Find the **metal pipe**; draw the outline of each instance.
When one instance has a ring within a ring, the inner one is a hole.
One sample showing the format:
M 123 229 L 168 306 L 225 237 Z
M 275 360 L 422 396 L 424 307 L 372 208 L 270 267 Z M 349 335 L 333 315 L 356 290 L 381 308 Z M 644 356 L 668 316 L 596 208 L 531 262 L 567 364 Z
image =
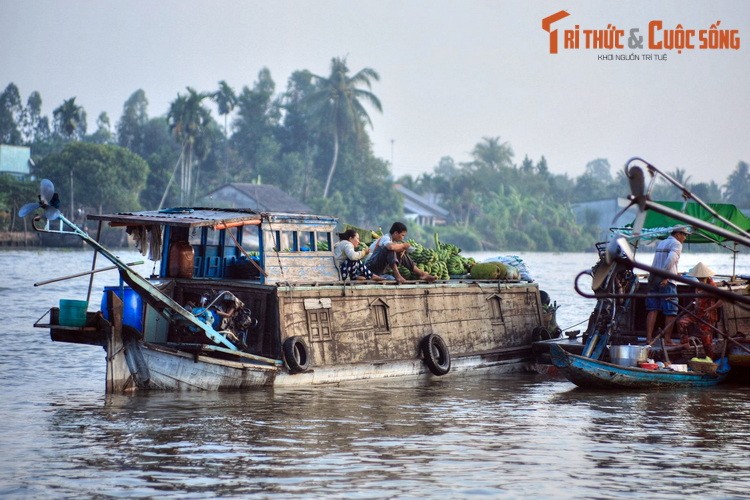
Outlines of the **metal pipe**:
M 61 281 L 69 279 L 87 275 L 91 275 L 95 273 L 117 269 L 117 266 L 111 266 L 103 268 L 87 271 L 74 274 L 34 283 L 34 286 L 40 286 L 55 282 Z M 129 263 L 125 264 L 128 266 L 140 265 L 144 263 L 144 261 L 137 261 Z

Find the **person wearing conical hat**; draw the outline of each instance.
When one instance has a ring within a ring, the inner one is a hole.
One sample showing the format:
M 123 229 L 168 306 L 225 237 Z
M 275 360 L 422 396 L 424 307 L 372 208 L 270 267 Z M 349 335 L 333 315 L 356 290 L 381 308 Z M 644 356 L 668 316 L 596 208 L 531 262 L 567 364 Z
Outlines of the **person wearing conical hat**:
M 676 283 L 653 272 L 648 281 L 648 293 L 654 295 L 646 299 L 647 316 L 646 321 L 646 332 L 647 342 L 651 342 L 658 314 L 662 313 L 665 317 L 664 338 L 665 343 L 671 344 L 671 336 L 678 310 L 678 303 Z M 678 274 L 678 265 L 682 249 L 682 245 L 692 230 L 689 226 L 674 226 L 670 235 L 658 244 L 655 251 L 652 267 L 674 274 Z
M 719 320 L 719 312 L 723 305 L 721 300 L 707 292 L 698 290 L 696 294 L 700 295 L 691 305 L 690 314 L 684 316 L 678 320 L 677 325 L 678 332 L 681 336 L 682 343 L 687 343 L 689 328 L 692 325 L 696 325 L 700 333 L 701 341 L 703 345 L 706 356 L 713 357 L 712 347 L 713 341 L 713 330 L 710 326 L 716 326 Z M 687 273 L 691 276 L 697 278 L 700 282 L 716 286 L 716 284 L 712 278 L 716 275 L 716 272 L 703 262 L 699 262 Z

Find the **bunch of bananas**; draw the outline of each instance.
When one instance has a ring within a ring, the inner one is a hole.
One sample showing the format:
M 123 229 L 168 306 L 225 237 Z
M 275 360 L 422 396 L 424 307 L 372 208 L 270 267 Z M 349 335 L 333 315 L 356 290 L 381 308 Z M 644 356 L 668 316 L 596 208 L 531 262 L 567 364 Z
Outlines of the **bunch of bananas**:
M 460 255 L 461 249 L 453 244 L 440 242 L 438 234 L 435 232 L 435 249 L 427 248 L 412 239 L 406 240 L 410 244 L 414 251 L 409 254 L 413 261 L 417 264 L 419 268 L 441 279 L 447 280 L 452 276 L 462 276 L 470 271 L 471 267 L 475 262 L 473 258 L 465 258 Z M 404 273 L 400 268 L 402 274 L 407 280 L 411 276 L 409 272 Z

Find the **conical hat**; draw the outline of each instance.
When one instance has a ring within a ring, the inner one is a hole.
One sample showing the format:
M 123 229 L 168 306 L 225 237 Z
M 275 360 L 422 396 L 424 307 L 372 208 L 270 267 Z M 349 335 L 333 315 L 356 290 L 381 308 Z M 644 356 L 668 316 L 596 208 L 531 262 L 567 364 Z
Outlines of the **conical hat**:
M 700 262 L 693 267 L 693 268 L 689 270 L 688 274 L 697 278 L 707 278 L 715 276 L 716 272 L 702 262 Z

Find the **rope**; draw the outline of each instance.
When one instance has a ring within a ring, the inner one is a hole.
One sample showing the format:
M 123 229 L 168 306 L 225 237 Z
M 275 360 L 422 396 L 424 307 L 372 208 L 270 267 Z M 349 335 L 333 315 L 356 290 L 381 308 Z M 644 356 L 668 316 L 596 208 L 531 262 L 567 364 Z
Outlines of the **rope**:
M 573 325 L 570 326 L 563 329 L 561 330 L 564 331 L 565 331 L 576 326 L 578 326 L 589 320 L 589 318 L 587 318 L 582 321 Z
M 261 220 L 265 218 L 268 223 L 269 230 L 270 230 L 274 237 L 274 249 L 279 267 L 280 274 L 283 279 L 284 275 L 284 272 L 281 260 L 279 254 L 280 241 L 276 240 L 276 232 L 271 225 L 270 214 L 266 212 L 261 212 L 260 217 L 261 215 Z
M 231 229 L 227 229 L 226 232 L 231 238 L 236 246 L 264 277 L 267 277 L 267 274 L 260 266 L 238 242 L 234 235 L 232 233 Z

